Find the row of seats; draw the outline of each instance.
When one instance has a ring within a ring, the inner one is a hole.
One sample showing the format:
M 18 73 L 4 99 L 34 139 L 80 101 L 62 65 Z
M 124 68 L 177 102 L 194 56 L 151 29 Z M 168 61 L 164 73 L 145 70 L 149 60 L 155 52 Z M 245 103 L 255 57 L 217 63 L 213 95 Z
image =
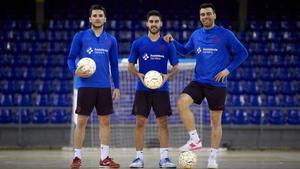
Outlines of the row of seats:
M 222 124 L 235 124 L 239 125 L 252 124 L 257 125 L 262 124 L 283 125 L 281 124 L 300 125 L 300 110 L 294 109 L 286 111 L 276 110 L 261 110 L 257 109 L 251 110 L 242 110 L 239 109 L 235 110 L 227 110 L 223 112 L 222 117 Z M 17 123 L 27 124 L 30 123 L 40 124 L 53 123 L 70 123 L 71 119 L 70 113 L 64 109 L 54 109 L 50 111 L 46 109 L 36 109 L 32 111 L 29 109 L 18 109 L 13 111 L 8 109 L 2 109 L 0 112 L 0 124 Z M 125 123 L 134 123 L 136 117 L 124 112 L 119 112 L 118 114 L 114 113 L 111 118 L 111 122 L 116 124 Z M 202 117 L 196 116 L 196 121 L 200 121 L 202 120 L 204 124 L 210 124 L 210 116 L 208 112 L 205 112 Z M 176 124 L 181 122 L 180 118 L 178 114 L 173 114 L 175 115 L 169 117 L 169 124 Z M 156 123 L 155 117 L 152 112 L 148 119 L 149 123 Z M 98 120 L 94 113 L 89 119 L 89 123 L 92 122 L 97 122 Z
M 230 95 L 227 97 L 226 104 L 228 106 L 243 106 L 266 107 L 296 107 L 300 106 L 300 95 L 253 95 Z
M 296 20 L 296 21 L 287 19 L 281 20 L 260 20 L 254 19 L 256 20 L 251 20 L 247 21 L 247 29 L 254 30 L 289 30 L 294 31 L 292 30 L 300 29 L 300 21 Z M 46 29 L 53 30 L 73 30 L 82 29 L 89 26 L 88 22 L 84 20 L 71 20 L 65 19 L 67 20 L 50 20 L 48 23 L 48 28 Z M 122 20 L 124 19 L 116 20 L 112 19 L 107 22 L 107 27 L 113 29 L 122 29 L 120 30 L 129 29 L 145 29 L 145 21 L 141 20 Z M 180 29 L 186 29 L 188 28 L 193 29 L 199 26 L 199 20 L 195 19 L 193 20 L 165 20 L 164 23 L 167 28 Z M 21 30 L 25 30 L 32 29 L 33 27 L 32 21 L 28 20 L 8 20 L 3 23 L 3 30 L 10 30 L 14 29 Z M 224 21 L 224 24 L 220 23 L 218 24 L 222 25 L 226 25 L 226 21 Z
M 241 33 L 239 37 L 240 40 L 247 42 L 287 42 L 299 42 L 299 38 L 300 34 L 296 33 L 296 32 L 284 30 L 285 31 L 246 31 Z
M 300 93 L 299 82 L 300 81 L 291 81 L 293 82 L 285 81 L 228 81 L 228 92 L 232 94 L 248 94 L 252 95 L 259 94 L 266 94 L 273 95 L 280 94 L 289 95 L 293 95 L 297 93 Z
M 22 106 L 20 107 L 25 106 L 29 107 L 34 106 L 42 106 L 40 107 L 47 106 L 54 106 L 65 107 L 72 106 L 72 102 L 73 98 L 71 94 L 39 94 L 33 93 L 35 94 L 12 94 L 0 95 L 0 105 L 1 107 L 5 107 L 10 106 L 8 107 Z
M 61 80 L 71 80 L 73 79 L 73 75 L 67 66 L 61 67 L 51 67 L 45 68 L 41 66 L 37 67 L 32 67 L 28 68 L 26 67 L 12 68 L 7 66 L 0 68 L 0 79 L 13 80 L 35 80 L 39 79 L 44 80 L 56 80 L 54 79 Z
M 32 123 L 37 124 L 54 123 L 58 124 L 59 123 L 70 123 L 71 119 L 70 116 L 71 118 L 70 112 L 64 109 L 54 109 L 48 113 L 47 109 L 36 109 L 32 111 L 29 109 L 18 109 L 14 111 L 12 111 L 9 109 L 2 109 L 0 112 L 0 124 L 17 123 L 27 124 Z

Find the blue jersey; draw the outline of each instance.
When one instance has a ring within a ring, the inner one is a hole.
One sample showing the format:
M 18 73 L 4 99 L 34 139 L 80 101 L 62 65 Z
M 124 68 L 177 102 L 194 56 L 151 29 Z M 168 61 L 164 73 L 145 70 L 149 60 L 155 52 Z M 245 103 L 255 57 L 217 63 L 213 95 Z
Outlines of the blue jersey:
M 227 78 L 224 79 L 224 82 L 217 82 L 214 77 L 221 71 L 227 68 L 231 72 L 234 70 L 247 58 L 248 54 L 247 50 L 244 47 L 230 30 L 222 28 L 218 26 L 215 26 L 211 29 L 207 30 L 203 28 L 200 28 L 193 32 L 188 42 L 184 46 L 174 40 L 174 44 L 177 50 L 180 54 L 185 55 L 191 52 L 195 53 L 196 61 L 194 76 L 194 81 L 205 84 L 220 87 L 227 87 Z M 229 55 L 233 56 L 233 60 L 229 63 Z
M 168 72 L 167 68 L 168 62 L 170 60 L 170 64 L 174 66 L 175 65 L 179 63 L 178 59 L 176 55 L 176 51 L 174 45 L 170 43 L 166 43 L 161 37 L 156 41 L 152 41 L 147 35 L 144 35 L 144 36 L 134 41 L 132 45 L 130 54 L 129 58 L 129 62 L 135 64 L 139 61 L 139 73 L 145 74 L 149 71 L 151 70 L 155 70 L 163 74 L 167 74 Z M 144 86 L 140 80 L 138 80 L 137 87 L 137 91 L 154 91 Z M 166 82 L 161 88 L 157 89 L 154 90 L 156 91 L 168 91 L 168 82 Z
M 111 88 L 110 79 L 110 71 L 111 71 L 113 82 L 115 88 L 119 88 L 119 81 L 118 58 L 118 51 L 117 42 L 115 38 L 108 33 L 104 32 L 97 38 L 91 28 L 83 31 L 81 31 L 75 34 L 72 43 L 68 58 L 68 66 L 72 73 L 75 74 L 76 67 L 78 60 L 84 57 L 88 57 L 93 59 L 96 64 L 96 69 L 95 73 L 91 76 L 87 78 L 83 78 L 75 76 L 74 80 L 74 84 L 75 88 L 86 87 L 107 88 Z

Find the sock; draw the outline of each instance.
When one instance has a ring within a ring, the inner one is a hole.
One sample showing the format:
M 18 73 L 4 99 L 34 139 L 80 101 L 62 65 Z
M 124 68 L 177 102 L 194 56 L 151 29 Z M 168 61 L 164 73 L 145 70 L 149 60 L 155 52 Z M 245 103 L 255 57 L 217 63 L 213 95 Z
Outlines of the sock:
M 109 146 L 107 145 L 101 144 L 101 160 L 103 160 L 107 158 L 109 154 Z
M 194 141 L 192 142 L 197 143 L 200 139 L 198 135 L 196 130 L 193 130 L 189 132 L 190 137 L 191 141 Z
M 163 159 L 168 158 L 168 148 L 160 148 L 160 158 Z
M 217 153 L 218 149 L 212 148 L 211 148 L 209 157 L 209 161 L 215 161 L 217 157 Z
M 74 149 L 75 153 L 74 151 L 74 159 L 76 157 L 81 158 L 81 149 Z
M 136 158 L 141 158 L 139 159 L 143 160 L 143 151 L 136 151 Z

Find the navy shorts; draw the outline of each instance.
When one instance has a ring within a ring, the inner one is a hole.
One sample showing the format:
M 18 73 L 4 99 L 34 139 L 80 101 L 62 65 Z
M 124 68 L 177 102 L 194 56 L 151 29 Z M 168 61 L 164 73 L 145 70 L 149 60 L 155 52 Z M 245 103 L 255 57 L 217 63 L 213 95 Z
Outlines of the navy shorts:
M 154 112 L 156 116 L 157 117 L 161 117 L 166 115 L 170 116 L 172 113 L 169 94 L 168 92 L 156 91 L 152 92 L 136 91 L 135 96 L 132 112 L 133 115 L 141 115 L 147 118 L 148 118 L 152 107 Z
M 95 106 L 98 115 L 107 115 L 113 113 L 113 109 L 112 98 L 111 89 L 109 88 L 96 88 L 88 87 L 78 88 L 77 105 L 76 109 L 75 114 L 90 116 Z
M 192 97 L 192 98 L 196 104 L 201 104 L 201 103 L 205 97 L 206 98 L 209 106 L 210 111 L 211 110 L 224 110 L 225 101 L 227 93 L 227 91 L 226 87 L 220 87 L 212 86 L 204 84 L 199 83 L 195 81 L 193 81 L 187 86 L 186 86 L 182 93 L 185 93 Z

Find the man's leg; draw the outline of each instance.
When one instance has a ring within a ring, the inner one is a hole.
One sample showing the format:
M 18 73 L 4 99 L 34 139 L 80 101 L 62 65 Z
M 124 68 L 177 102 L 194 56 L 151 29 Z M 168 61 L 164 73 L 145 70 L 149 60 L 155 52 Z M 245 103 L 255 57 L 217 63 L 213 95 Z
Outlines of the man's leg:
M 169 139 L 168 124 L 168 117 L 166 114 L 165 116 L 159 117 L 157 118 L 157 122 L 159 129 L 160 148 L 160 158 L 159 167 L 162 168 L 166 168 L 164 167 L 171 168 L 176 168 L 176 166 L 170 159 L 168 155 L 168 143 Z
M 85 130 L 88 119 L 88 116 L 80 115 L 79 114 L 76 123 L 77 123 L 75 128 L 74 135 L 74 148 L 75 152 L 74 154 L 74 158 L 70 166 L 71 169 L 79 169 L 81 165 L 81 150 L 83 143 L 83 142 L 85 135 Z
M 136 115 L 136 119 L 135 136 L 136 154 L 136 159 L 128 166 L 131 168 L 142 168 L 144 167 L 143 156 L 144 137 L 144 134 L 147 121 L 147 118 L 141 115 Z
M 110 115 L 100 115 L 102 116 L 98 116 L 99 122 L 99 137 L 101 144 L 101 152 L 99 166 L 101 168 L 109 167 L 112 168 L 119 168 L 120 166 L 120 165 L 112 160 L 109 156 L 109 152 L 110 136 L 111 129 L 110 126 Z
M 195 123 L 194 115 L 191 111 L 190 109 L 190 105 L 193 103 L 193 99 L 187 94 L 184 93 L 180 95 L 180 96 L 177 103 L 178 108 L 181 119 L 183 122 L 186 129 L 189 133 L 190 137 L 190 139 L 184 146 L 180 147 L 181 152 L 182 151 L 186 151 L 199 149 L 203 146 L 202 145 L 201 141 L 198 135 L 196 130 Z
M 77 150 L 82 148 L 83 142 L 85 135 L 85 131 L 88 119 L 88 116 L 80 115 L 78 115 L 76 129 L 75 127 L 74 140 L 74 144 L 75 152 L 76 154 L 76 148 Z M 79 153 L 79 158 L 81 158 L 80 151 Z
M 210 111 L 211 123 L 211 150 L 208 161 L 208 168 L 210 168 L 214 169 L 218 168 L 217 162 L 217 152 L 220 145 L 221 140 L 222 136 L 222 127 L 221 123 L 222 117 L 222 112 L 221 110 L 219 111 Z

